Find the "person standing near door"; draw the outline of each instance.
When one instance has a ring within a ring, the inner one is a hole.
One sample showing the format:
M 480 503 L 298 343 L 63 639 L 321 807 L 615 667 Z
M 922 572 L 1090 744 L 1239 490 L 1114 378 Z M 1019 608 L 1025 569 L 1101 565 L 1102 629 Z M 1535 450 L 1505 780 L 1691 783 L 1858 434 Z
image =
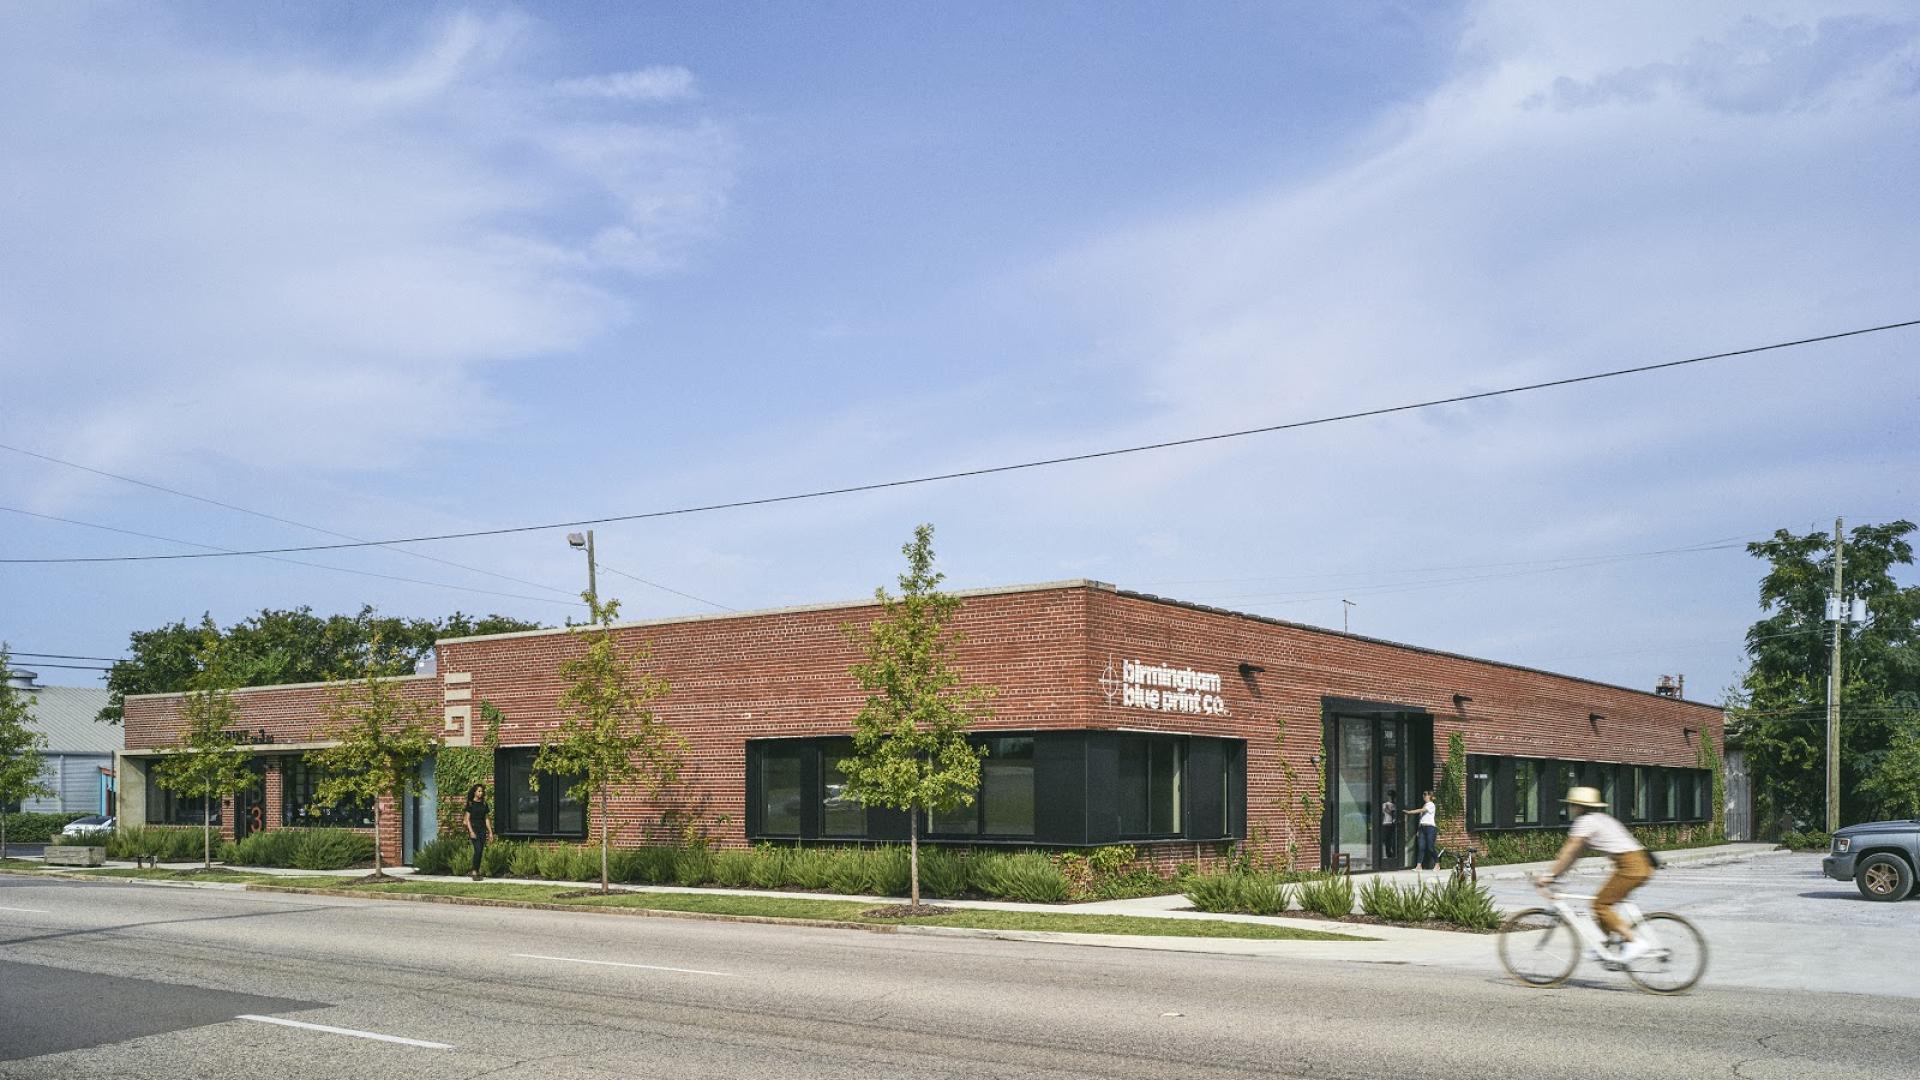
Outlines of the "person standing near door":
M 1432 791 L 1426 791 L 1422 805 L 1419 810 L 1416 850 L 1416 862 L 1422 870 L 1433 870 L 1437 865 L 1438 857 L 1437 834 L 1437 811 Z
M 1400 854 L 1396 842 L 1396 833 L 1399 814 L 1397 789 L 1389 789 L 1381 806 L 1381 839 L 1383 860 L 1391 867 L 1397 867 L 1400 860 Z
M 483 858 L 488 839 L 488 827 L 489 809 L 484 784 L 474 784 L 469 791 L 464 808 L 467 832 L 472 841 L 472 878 L 477 881 L 483 878 Z

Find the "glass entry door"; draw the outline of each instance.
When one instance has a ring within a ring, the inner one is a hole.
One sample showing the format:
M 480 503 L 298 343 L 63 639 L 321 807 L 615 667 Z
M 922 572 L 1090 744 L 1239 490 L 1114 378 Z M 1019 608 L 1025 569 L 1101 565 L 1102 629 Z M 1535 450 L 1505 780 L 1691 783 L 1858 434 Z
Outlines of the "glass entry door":
M 1335 717 L 1332 752 L 1327 763 L 1332 802 L 1330 850 L 1337 865 L 1343 855 L 1349 869 L 1356 872 L 1404 867 L 1410 829 L 1405 810 L 1410 803 L 1418 806 L 1419 792 L 1409 792 L 1407 781 L 1414 777 L 1406 720 L 1394 716 L 1343 715 Z M 1394 804 L 1393 823 L 1386 823 L 1386 803 Z

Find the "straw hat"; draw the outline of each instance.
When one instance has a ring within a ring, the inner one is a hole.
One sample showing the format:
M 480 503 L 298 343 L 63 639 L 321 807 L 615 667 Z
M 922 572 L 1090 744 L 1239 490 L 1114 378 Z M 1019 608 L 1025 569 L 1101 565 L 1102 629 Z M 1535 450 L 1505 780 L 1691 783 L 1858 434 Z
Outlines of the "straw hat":
M 1571 789 L 1561 801 L 1570 804 L 1593 809 L 1604 809 L 1607 805 L 1601 794 L 1595 787 L 1578 786 Z

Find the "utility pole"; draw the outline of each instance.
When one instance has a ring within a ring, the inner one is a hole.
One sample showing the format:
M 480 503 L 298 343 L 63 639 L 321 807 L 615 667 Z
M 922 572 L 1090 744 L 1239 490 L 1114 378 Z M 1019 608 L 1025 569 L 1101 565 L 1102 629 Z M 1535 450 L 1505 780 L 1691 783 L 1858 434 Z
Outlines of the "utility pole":
M 1834 530 L 1832 599 L 1828 606 L 1828 613 L 1834 618 L 1827 709 L 1827 832 L 1832 833 L 1840 828 L 1840 712 L 1842 665 L 1842 633 L 1848 617 L 1848 608 L 1844 590 L 1844 537 L 1842 519 L 1836 518 Z

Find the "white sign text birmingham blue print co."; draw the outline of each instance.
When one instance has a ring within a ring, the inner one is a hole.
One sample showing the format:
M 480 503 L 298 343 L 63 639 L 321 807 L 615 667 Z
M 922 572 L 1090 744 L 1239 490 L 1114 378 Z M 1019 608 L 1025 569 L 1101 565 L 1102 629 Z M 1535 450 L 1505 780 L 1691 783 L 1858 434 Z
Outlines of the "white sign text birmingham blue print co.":
M 1127 659 L 1116 673 L 1113 661 L 1109 660 L 1100 682 L 1109 702 L 1132 708 L 1184 714 L 1219 716 L 1227 715 L 1227 704 L 1221 695 L 1222 681 L 1218 674 Z

